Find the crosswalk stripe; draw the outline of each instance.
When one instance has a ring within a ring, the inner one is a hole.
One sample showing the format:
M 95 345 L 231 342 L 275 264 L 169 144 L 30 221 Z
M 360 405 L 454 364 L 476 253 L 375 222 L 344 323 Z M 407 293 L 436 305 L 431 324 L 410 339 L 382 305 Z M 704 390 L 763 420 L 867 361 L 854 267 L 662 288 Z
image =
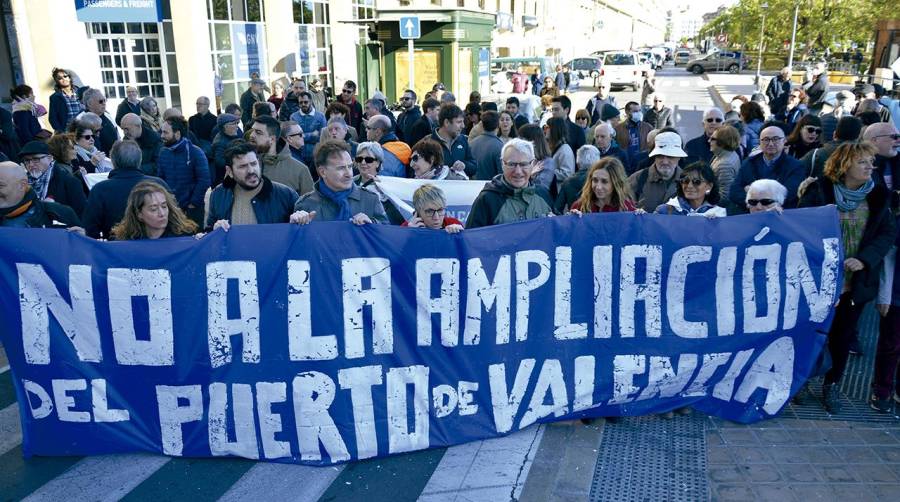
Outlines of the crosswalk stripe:
M 26 460 L 23 456 L 21 445 L 17 446 L 0 456 L 0 493 L 4 500 L 17 500 L 21 499 L 51 480 L 66 471 L 82 459 L 82 457 L 33 457 Z
M 16 397 L 12 381 L 12 376 L 11 372 L 6 372 L 4 373 L 0 373 L 0 409 L 4 408 L 16 402 Z
M 690 85 L 690 81 L 688 80 L 680 80 L 679 83 L 679 87 L 689 87 Z
M 324 467 L 302 466 L 287 464 L 261 463 L 256 465 L 241 477 L 218 501 L 223 502 L 241 502 L 252 499 L 264 494 L 266 499 L 275 500 L 318 500 L 343 470 L 344 465 Z
M 188 499 L 192 502 L 211 501 L 217 500 L 242 476 L 255 465 L 256 461 L 233 458 L 199 459 L 189 458 L 173 458 L 120 499 L 126 501 L 134 501 Z
M 170 460 L 166 456 L 140 453 L 142 454 L 124 454 L 89 457 L 79 462 L 62 474 L 42 486 L 23 500 L 30 502 L 68 500 L 116 501 Z
M 363 500 L 371 502 L 379 501 L 404 502 L 417 500 L 444 454 L 447 448 L 434 448 L 396 456 L 373 459 L 347 464 L 339 475 L 320 498 L 321 502 L 330 501 Z
M 21 427 L 18 411 L 18 405 L 14 404 L 0 410 L 0 456 L 21 443 L 22 438 Z
M 447 450 L 421 494 L 419 501 L 439 501 L 458 497 L 464 500 L 518 500 L 544 432 L 544 426 L 534 426 L 507 436 L 468 443 L 451 447 Z

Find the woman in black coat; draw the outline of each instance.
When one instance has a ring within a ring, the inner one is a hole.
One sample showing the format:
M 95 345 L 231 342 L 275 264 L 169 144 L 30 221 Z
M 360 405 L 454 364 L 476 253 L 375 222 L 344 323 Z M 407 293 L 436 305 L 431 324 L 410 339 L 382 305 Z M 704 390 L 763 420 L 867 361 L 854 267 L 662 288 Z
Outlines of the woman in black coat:
M 838 389 L 847 361 L 855 327 L 865 304 L 876 298 L 879 286 L 879 278 L 884 258 L 894 242 L 897 230 L 890 209 L 890 194 L 885 186 L 874 182 L 872 177 L 875 148 L 868 142 L 848 142 L 839 146 L 827 160 L 823 175 L 811 184 L 802 195 L 799 206 L 808 207 L 835 204 L 839 212 L 842 242 L 844 251 L 844 279 L 839 300 L 828 336 L 828 347 L 832 360 L 832 368 L 826 373 L 823 386 L 823 400 L 826 411 L 835 415 L 840 409 Z

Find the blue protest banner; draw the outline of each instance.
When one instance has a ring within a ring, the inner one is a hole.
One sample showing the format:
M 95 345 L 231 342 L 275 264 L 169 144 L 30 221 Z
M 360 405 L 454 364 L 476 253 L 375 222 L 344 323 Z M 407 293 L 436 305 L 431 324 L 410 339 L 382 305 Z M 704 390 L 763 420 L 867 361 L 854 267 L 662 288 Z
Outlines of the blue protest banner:
M 9 360 L 22 415 L 24 455 L 79 455 L 142 450 L 178 456 L 233 456 L 293 463 L 324 464 L 375 457 L 503 435 L 536 423 L 580 417 L 655 413 L 685 406 L 734 421 L 753 422 L 776 415 L 813 372 L 840 288 L 842 263 L 837 212 L 831 207 L 713 219 L 624 213 L 552 218 L 448 234 L 442 231 L 344 223 L 243 226 L 202 237 L 128 242 L 96 242 L 64 231 L 0 229 L 0 332 Z

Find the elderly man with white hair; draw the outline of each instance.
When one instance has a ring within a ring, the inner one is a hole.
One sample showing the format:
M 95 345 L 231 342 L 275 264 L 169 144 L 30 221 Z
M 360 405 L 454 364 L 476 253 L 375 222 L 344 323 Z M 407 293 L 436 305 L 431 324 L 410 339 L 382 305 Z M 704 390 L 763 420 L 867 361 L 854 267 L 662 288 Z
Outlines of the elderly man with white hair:
M 107 99 L 103 92 L 98 89 L 88 88 L 82 96 L 82 101 L 86 111 L 96 114 L 101 120 L 101 123 L 98 136 L 99 141 L 95 145 L 98 149 L 108 156 L 113 144 L 119 139 L 119 133 L 117 128 L 106 112 L 106 107 Z
M 31 186 L 28 179 L 28 173 L 24 167 L 12 162 L 0 162 L 0 227 L 25 228 L 53 228 L 66 227 L 83 234 L 78 216 L 69 206 L 57 203 L 50 200 L 42 200 Z
M 587 174 L 592 166 L 603 157 L 597 147 L 590 145 L 584 145 L 577 150 L 576 155 L 576 173 L 565 180 L 561 186 L 559 195 L 556 198 L 554 207 L 557 213 L 562 214 L 569 209 L 570 206 L 580 198 L 583 187 L 586 181 Z M 599 124 L 597 130 L 602 126 L 610 127 L 606 124 Z
M 887 186 L 895 194 L 891 197 L 892 209 L 896 210 L 900 193 L 900 134 L 897 129 L 892 123 L 880 122 L 867 127 L 863 135 L 863 139 L 872 143 L 877 149 L 873 164 L 875 169 L 873 177 Z
M 594 145 L 598 150 L 601 158 L 609 156 L 613 156 L 617 158 L 626 166 L 628 166 L 629 160 L 627 153 L 616 145 L 612 144 L 616 136 L 615 128 L 610 124 L 606 122 L 602 122 L 594 127 Z
M 517 138 L 512 138 L 502 147 L 501 155 L 503 172 L 494 177 L 484 188 L 473 203 L 465 227 L 469 229 L 544 217 L 553 214 L 549 192 L 542 186 L 534 185 L 531 180 L 532 171 L 535 166 L 534 146 L 531 142 Z
M 746 197 L 745 201 L 747 210 L 752 214 L 769 211 L 782 212 L 784 202 L 788 194 L 787 188 L 776 180 L 770 179 L 758 179 L 751 183 L 746 193 Z
M 685 145 L 684 149 L 687 155 L 687 159 L 685 164 L 700 160 L 710 164 L 713 154 L 710 147 L 709 140 L 715 130 L 722 126 L 724 122 L 724 114 L 722 110 L 714 107 L 705 112 L 703 118 L 703 127 L 704 131 L 703 135 L 689 140 Z
M 747 191 L 752 182 L 761 179 L 775 179 L 785 186 L 789 192 L 783 205 L 788 209 L 797 207 L 798 201 L 798 188 L 806 177 L 807 173 L 802 162 L 784 153 L 785 143 L 785 134 L 778 126 L 770 126 L 763 129 L 760 134 L 760 140 L 761 154 L 750 157 L 744 160 L 738 173 L 729 190 L 729 198 L 738 209 L 744 206 Z

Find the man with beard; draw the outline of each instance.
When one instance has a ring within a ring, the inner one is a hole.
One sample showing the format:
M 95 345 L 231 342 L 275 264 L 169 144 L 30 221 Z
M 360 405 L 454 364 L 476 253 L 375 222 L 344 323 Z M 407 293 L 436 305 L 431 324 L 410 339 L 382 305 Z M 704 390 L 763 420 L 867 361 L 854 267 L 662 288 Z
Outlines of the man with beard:
M 224 152 L 226 175 L 224 181 L 213 190 L 209 198 L 205 228 L 213 230 L 221 228 L 227 232 L 232 225 L 287 223 L 299 197 L 294 190 L 280 183 L 274 182 L 263 176 L 255 147 L 245 141 L 236 141 Z
M 187 139 L 188 129 L 187 121 L 182 116 L 173 116 L 166 119 L 161 126 L 161 136 L 164 146 L 160 151 L 158 161 L 158 176 L 170 186 L 180 207 L 188 217 L 199 225 L 203 224 L 203 208 L 204 194 L 210 186 L 210 173 L 207 158 L 201 149 L 193 144 Z
M 79 230 L 80 221 L 72 209 L 68 206 L 46 200 L 41 200 L 29 184 L 27 171 L 21 165 L 8 161 L 0 162 L 0 227 L 17 228 L 54 228 L 65 227 Z
M 299 96 L 299 110 L 291 115 L 290 120 L 299 124 L 304 133 L 303 162 L 307 165 L 313 165 L 313 151 L 320 138 L 320 130 L 326 126 L 326 120 L 323 113 L 315 109 L 312 105 L 312 95 L 308 92 L 301 92 Z
M 362 124 L 363 113 L 362 108 L 355 95 L 357 90 L 357 86 L 355 82 L 351 80 L 347 80 L 344 84 L 341 92 L 335 99 L 349 108 L 349 113 L 348 124 L 358 132 L 358 137 L 364 136 L 364 130 Z
M 461 133 L 464 128 L 464 111 L 457 106 L 452 104 L 446 104 L 441 106 L 438 116 L 438 127 L 430 136 L 442 146 L 444 163 L 448 165 L 450 169 L 458 173 L 464 171 L 467 176 L 474 177 L 476 170 L 476 163 L 469 147 L 467 137 Z
M 290 89 L 280 107 L 278 111 L 278 119 L 281 121 L 286 121 L 290 119 L 291 115 L 299 110 L 299 97 L 301 93 L 307 91 L 306 83 L 300 79 L 296 79 L 291 82 Z
M 38 200 L 57 203 L 68 206 L 80 217 L 86 205 L 86 197 L 82 187 L 82 182 L 63 169 L 55 168 L 55 162 L 46 143 L 35 140 L 26 144 L 19 153 L 21 164 L 27 170 L 28 182 Z
M 400 104 L 403 111 L 397 119 L 397 130 L 395 131 L 400 141 L 408 143 L 412 135 L 412 130 L 413 126 L 422 115 L 420 107 L 416 104 L 417 96 L 413 90 L 408 89 L 404 91 Z
M 277 152 L 277 141 L 281 133 L 281 127 L 278 121 L 272 117 L 263 115 L 255 118 L 250 130 L 250 143 L 256 147 L 257 156 L 262 166 L 263 175 L 270 180 L 288 186 L 299 194 L 307 193 L 313 189 L 313 181 L 307 166 L 292 157 L 289 145 Z

